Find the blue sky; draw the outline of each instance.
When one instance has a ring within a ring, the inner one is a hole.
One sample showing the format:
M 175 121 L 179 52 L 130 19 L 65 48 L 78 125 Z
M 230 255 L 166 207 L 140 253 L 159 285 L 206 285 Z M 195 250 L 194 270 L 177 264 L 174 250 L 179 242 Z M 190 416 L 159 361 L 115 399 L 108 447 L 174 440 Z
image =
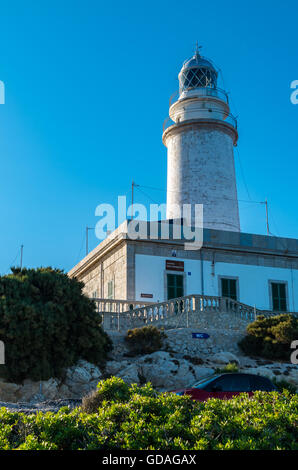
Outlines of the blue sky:
M 200 1 L 186 3 L 175 1 L 128 2 L 70 1 L 10 1 L 1 4 L 0 27 L 0 78 L 6 85 L 6 104 L 0 106 L 1 210 L 1 244 L 0 273 L 8 272 L 11 263 L 19 263 L 20 245 L 24 244 L 24 266 L 50 265 L 68 270 L 84 255 L 85 245 L 84 237 L 86 225 L 94 227 L 96 223 L 95 208 L 100 202 L 116 204 L 118 194 L 130 196 L 132 179 L 140 185 L 159 188 L 163 190 L 142 189 L 150 198 L 136 189 L 135 200 L 142 203 L 165 202 L 166 174 L 166 150 L 161 141 L 163 120 L 168 116 L 168 99 L 178 86 L 177 76 L 184 60 L 192 55 L 196 40 L 203 45 L 202 54 L 212 59 L 222 69 L 224 81 L 221 85 L 231 93 L 233 113 L 239 116 L 239 156 L 235 153 L 239 200 L 269 201 L 269 221 L 272 234 L 298 238 L 297 197 L 297 140 L 298 106 L 290 102 L 290 83 L 298 78 L 297 22 L 298 12 L 297 1 Z M 266 234 L 265 206 L 261 204 L 239 202 L 242 231 Z M 89 244 L 92 249 L 98 242 L 91 230 Z

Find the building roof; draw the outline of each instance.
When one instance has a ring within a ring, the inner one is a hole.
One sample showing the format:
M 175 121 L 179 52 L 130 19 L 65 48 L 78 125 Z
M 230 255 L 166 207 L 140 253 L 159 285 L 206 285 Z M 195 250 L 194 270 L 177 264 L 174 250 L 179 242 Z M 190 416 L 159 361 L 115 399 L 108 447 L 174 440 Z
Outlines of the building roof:
M 271 255 L 280 257 L 291 258 L 297 261 L 298 257 L 298 239 L 285 238 L 238 232 L 227 231 L 203 228 L 203 249 L 207 249 L 222 250 L 249 254 L 252 253 L 262 255 Z M 177 248 L 183 248 L 183 244 L 188 240 L 182 236 L 180 239 L 173 238 L 173 221 L 170 221 L 170 236 L 168 240 L 161 238 L 161 226 L 165 221 L 154 222 L 157 224 L 158 239 L 150 239 L 149 234 L 147 239 L 143 238 L 135 240 L 130 239 L 128 233 L 129 219 L 122 224 L 95 248 L 75 266 L 68 273 L 71 277 L 77 275 L 90 268 L 94 262 L 106 254 L 119 243 L 135 243 L 139 241 L 155 244 L 156 243 L 166 245 L 177 245 Z M 148 233 L 150 233 L 150 222 L 140 222 Z

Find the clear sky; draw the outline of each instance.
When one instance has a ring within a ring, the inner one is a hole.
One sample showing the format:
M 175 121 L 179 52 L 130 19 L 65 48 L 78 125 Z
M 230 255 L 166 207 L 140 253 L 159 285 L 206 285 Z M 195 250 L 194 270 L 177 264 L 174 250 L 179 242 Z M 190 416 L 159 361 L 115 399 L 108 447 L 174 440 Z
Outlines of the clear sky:
M 0 78 L 6 85 L 6 104 L 0 106 L 1 210 L 0 253 L 0 273 L 7 272 L 11 264 L 20 262 L 20 244 L 24 245 L 24 266 L 50 265 L 68 270 L 85 254 L 85 226 L 94 227 L 96 223 L 95 208 L 100 202 L 116 204 L 118 195 L 127 195 L 130 201 L 132 179 L 140 185 L 162 189 L 135 189 L 135 200 L 142 203 L 165 202 L 166 174 L 166 150 L 161 141 L 163 121 L 168 114 L 169 97 L 178 87 L 177 75 L 184 60 L 192 55 L 196 40 L 203 46 L 202 54 L 211 59 L 221 68 L 224 80 L 220 85 L 231 93 L 232 110 L 239 120 L 239 154 L 235 152 L 238 193 L 240 201 L 263 201 L 268 198 L 270 230 L 278 236 L 298 237 L 297 198 L 297 148 L 298 106 L 290 102 L 290 83 L 298 78 L 298 1 L 198 1 L 193 2 L 169 1 L 124 1 L 103 2 L 91 0 L 11 1 L 1 3 L 0 28 Z M 241 231 L 266 234 L 265 205 L 250 202 L 240 202 Z M 90 248 L 95 247 L 98 241 L 90 230 Z

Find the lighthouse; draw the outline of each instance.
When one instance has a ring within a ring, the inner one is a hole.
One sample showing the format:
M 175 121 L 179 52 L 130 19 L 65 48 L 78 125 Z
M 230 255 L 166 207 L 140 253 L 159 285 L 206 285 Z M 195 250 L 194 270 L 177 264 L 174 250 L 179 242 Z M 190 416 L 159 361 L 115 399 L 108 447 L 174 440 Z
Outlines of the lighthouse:
M 195 225 L 193 208 L 198 204 L 203 204 L 203 227 L 208 228 L 236 232 L 240 231 L 239 213 L 234 160 L 234 148 L 237 144 L 238 135 L 236 118 L 230 113 L 228 94 L 222 89 L 217 86 L 218 72 L 212 61 L 202 56 L 197 46 L 194 54 L 189 60 L 185 61 L 179 74 L 179 90 L 178 99 L 170 101 L 169 116 L 164 124 L 162 140 L 167 149 L 167 219 L 174 219 L 182 213 L 184 204 L 191 204 L 192 210 L 191 223 Z

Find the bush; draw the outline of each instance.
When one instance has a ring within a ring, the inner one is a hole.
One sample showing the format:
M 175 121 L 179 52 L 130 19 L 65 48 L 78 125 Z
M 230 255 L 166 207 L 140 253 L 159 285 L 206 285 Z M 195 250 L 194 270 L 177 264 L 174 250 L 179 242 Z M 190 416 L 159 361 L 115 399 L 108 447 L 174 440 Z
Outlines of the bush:
M 215 373 L 236 373 L 240 370 L 239 369 L 237 365 L 238 364 L 233 363 L 229 363 L 223 368 L 217 368 L 215 371 Z
M 145 326 L 141 328 L 136 328 L 128 331 L 125 340 L 129 347 L 131 354 L 149 354 L 162 349 L 163 341 L 166 337 L 166 335 L 154 326 Z
M 37 269 L 12 269 L 12 274 L 0 278 L 0 339 L 5 343 L 6 362 L 5 366 L 0 366 L 0 372 L 7 380 L 20 382 L 24 379 L 41 380 L 46 380 L 52 377 L 60 377 L 64 368 L 74 365 L 80 358 L 99 365 L 105 360 L 106 354 L 111 348 L 111 341 L 100 325 L 101 320 L 95 310 L 94 301 L 83 295 L 82 290 L 83 284 L 75 279 L 71 279 L 60 270 L 49 268 Z
M 60 409 L 58 413 L 42 413 L 26 416 L 24 414 L 12 413 L 3 408 L 0 411 L 0 449 L 21 449 L 92 450 L 99 449 L 180 450 L 271 450 L 278 449 L 283 450 L 298 449 L 298 432 L 297 427 L 298 397 L 285 391 L 282 395 L 277 392 L 256 392 L 251 399 L 247 394 L 242 394 L 230 400 L 221 400 L 211 399 L 203 403 L 197 402 L 186 396 L 178 396 L 173 393 L 157 393 L 149 383 L 143 387 L 125 385 L 121 379 L 100 382 L 98 392 L 104 399 L 94 413 L 85 413 L 79 408 L 72 410 L 66 407 Z
M 155 391 L 150 383 L 148 383 L 142 387 L 138 387 L 137 384 L 128 385 L 120 378 L 116 377 L 112 377 L 108 379 L 100 381 L 97 386 L 97 389 L 93 391 L 88 395 L 83 398 L 81 408 L 85 413 L 97 413 L 104 402 L 117 403 L 127 403 L 136 394 L 144 396 L 157 397 L 159 393 Z
M 238 344 L 245 354 L 264 357 L 273 360 L 278 359 L 289 360 L 291 352 L 290 346 L 292 341 L 298 339 L 298 318 L 288 314 L 283 314 L 267 318 L 258 315 L 257 320 L 247 326 L 247 334 Z
M 103 401 L 110 401 L 123 402 L 128 401 L 130 396 L 129 387 L 123 380 L 117 377 L 112 377 L 110 378 L 99 382 L 96 390 L 92 391 L 89 395 L 85 396 L 82 401 L 82 410 L 89 413 L 92 412 L 97 412 Z
M 285 390 L 289 392 L 291 394 L 296 394 L 296 387 L 292 384 L 288 382 L 285 380 L 277 380 L 277 379 L 275 376 L 272 381 L 276 386 L 280 392 L 283 392 Z

